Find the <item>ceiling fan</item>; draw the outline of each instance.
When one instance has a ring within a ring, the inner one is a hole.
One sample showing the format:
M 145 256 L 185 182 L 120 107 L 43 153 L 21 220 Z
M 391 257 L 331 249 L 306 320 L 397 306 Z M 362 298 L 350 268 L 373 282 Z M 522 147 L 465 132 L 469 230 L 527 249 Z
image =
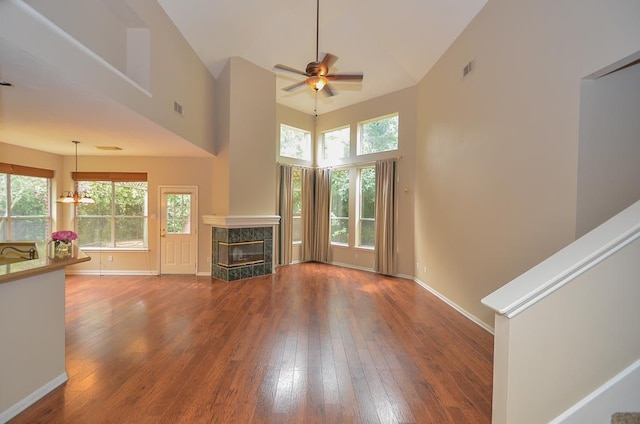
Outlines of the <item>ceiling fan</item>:
M 304 76 L 307 78 L 303 81 L 301 81 L 283 88 L 282 91 L 292 91 L 305 85 L 317 92 L 321 91 L 325 96 L 330 97 L 335 94 L 333 90 L 329 85 L 329 81 L 360 82 L 363 80 L 363 73 L 341 74 L 334 74 L 330 73 L 330 69 L 339 58 L 331 53 L 326 53 L 323 58 L 319 61 L 319 0 L 317 0 L 316 21 L 316 53 L 315 60 L 307 64 L 305 72 L 286 65 L 278 64 L 274 66 L 274 68 Z

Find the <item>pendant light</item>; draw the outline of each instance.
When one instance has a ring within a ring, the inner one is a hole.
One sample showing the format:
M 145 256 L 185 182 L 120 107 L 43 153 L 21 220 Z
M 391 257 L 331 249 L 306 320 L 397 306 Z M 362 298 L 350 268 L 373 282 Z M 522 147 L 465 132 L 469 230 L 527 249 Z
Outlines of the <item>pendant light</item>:
M 65 203 L 77 205 L 82 204 L 91 204 L 96 202 L 93 199 L 89 194 L 85 192 L 81 192 L 77 190 L 77 183 L 78 182 L 74 181 L 74 191 L 66 191 L 57 199 L 57 203 Z M 78 154 L 77 152 L 79 141 L 74 140 L 72 141 L 75 145 L 75 171 L 77 175 L 78 169 Z

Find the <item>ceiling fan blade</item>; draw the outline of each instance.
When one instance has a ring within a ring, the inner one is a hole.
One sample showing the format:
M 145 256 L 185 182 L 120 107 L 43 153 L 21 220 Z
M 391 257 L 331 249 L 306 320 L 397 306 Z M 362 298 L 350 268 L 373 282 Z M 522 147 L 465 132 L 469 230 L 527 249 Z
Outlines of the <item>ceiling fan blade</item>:
M 347 81 L 358 82 L 363 80 L 363 74 L 361 73 L 357 73 L 353 74 L 334 74 L 326 75 L 327 80 L 334 81 Z
M 335 94 L 329 85 L 325 85 L 321 91 L 324 96 L 327 97 L 331 97 Z
M 305 81 L 301 81 L 301 82 L 296 83 L 283 88 L 281 89 L 284 91 L 292 91 L 305 85 Z
M 304 76 L 309 76 L 307 73 L 288 66 L 287 65 L 277 64 L 274 67 L 274 68 L 285 71 L 290 72 Z
M 335 63 L 338 59 L 338 57 L 330 53 L 326 53 L 322 60 L 320 64 L 320 70 L 319 75 L 327 75 L 329 71 L 329 70 Z

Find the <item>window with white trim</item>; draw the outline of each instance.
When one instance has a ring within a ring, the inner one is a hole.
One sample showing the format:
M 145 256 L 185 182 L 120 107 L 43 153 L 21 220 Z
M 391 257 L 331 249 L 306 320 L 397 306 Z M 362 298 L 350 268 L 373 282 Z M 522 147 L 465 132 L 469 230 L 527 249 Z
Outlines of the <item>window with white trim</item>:
M 146 249 L 148 245 L 148 186 L 145 173 L 144 180 L 126 181 L 127 177 L 108 180 L 77 180 L 79 190 L 90 193 L 96 203 L 90 204 L 79 204 L 77 212 L 76 227 L 79 245 L 84 248 L 131 249 Z
M 322 159 L 325 161 L 330 161 L 349 157 L 350 153 L 350 127 L 348 126 L 343 128 L 324 132 L 323 131 L 321 140 L 322 146 Z
M 282 124 L 280 126 L 280 156 L 310 161 L 312 160 L 311 133 L 307 131 L 286 125 Z
M 301 176 L 302 172 L 300 168 L 294 168 L 292 171 L 292 241 L 295 243 L 301 243 L 302 239 L 302 178 Z
M 360 155 L 390 151 L 398 150 L 398 133 L 399 115 L 397 113 L 390 115 L 358 123 L 358 133 L 357 154 Z
M 349 245 L 349 198 L 350 192 L 349 188 L 350 182 L 349 173 L 349 169 L 342 169 L 340 170 L 333 170 L 331 174 L 331 198 L 330 213 L 331 235 L 331 243 L 345 245 Z
M 356 234 L 357 238 L 356 246 L 363 247 L 371 248 L 375 247 L 375 167 L 364 167 L 358 169 L 358 217 Z
M 7 164 L 0 164 L 0 241 L 15 240 L 44 240 L 51 236 L 51 180 L 53 176 L 53 171 Z

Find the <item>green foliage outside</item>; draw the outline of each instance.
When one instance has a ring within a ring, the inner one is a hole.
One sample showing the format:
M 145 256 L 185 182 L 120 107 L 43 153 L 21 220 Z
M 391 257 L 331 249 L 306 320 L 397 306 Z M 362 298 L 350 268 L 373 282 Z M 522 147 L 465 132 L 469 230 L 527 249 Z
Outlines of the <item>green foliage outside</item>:
M 374 247 L 375 237 L 375 168 L 370 167 L 360 169 L 360 214 L 360 237 L 359 246 Z
M 78 183 L 79 190 L 88 192 L 94 200 L 94 204 L 82 204 L 78 206 L 78 216 L 77 223 L 78 241 L 81 247 L 143 248 L 147 246 L 147 182 L 139 182 L 85 181 Z
M 44 178 L 16 175 L 0 174 L 0 240 L 44 240 L 50 235 L 50 223 L 49 180 Z M 10 218 L 11 224 L 10 231 L 8 224 Z
M 301 175 L 302 173 L 300 169 L 295 169 L 292 173 L 292 219 L 292 242 L 300 242 L 302 238 L 302 186 Z
M 166 213 L 167 233 L 172 234 L 190 234 L 191 214 L 191 194 L 167 194 L 166 199 L 166 203 L 167 209 Z
M 345 244 L 349 244 L 349 234 L 348 230 L 349 218 L 349 170 L 336 170 L 331 172 L 331 242 L 336 243 Z
M 309 132 L 283 125 L 280 126 L 280 156 L 295 158 L 310 161 L 311 159 L 311 136 Z
M 359 139 L 358 154 L 365 154 L 396 150 L 398 149 L 398 114 L 373 121 L 366 122 L 360 125 L 359 132 Z
M 350 127 L 344 128 L 323 133 L 322 139 L 323 159 L 327 160 L 344 158 L 349 156 L 350 152 Z

